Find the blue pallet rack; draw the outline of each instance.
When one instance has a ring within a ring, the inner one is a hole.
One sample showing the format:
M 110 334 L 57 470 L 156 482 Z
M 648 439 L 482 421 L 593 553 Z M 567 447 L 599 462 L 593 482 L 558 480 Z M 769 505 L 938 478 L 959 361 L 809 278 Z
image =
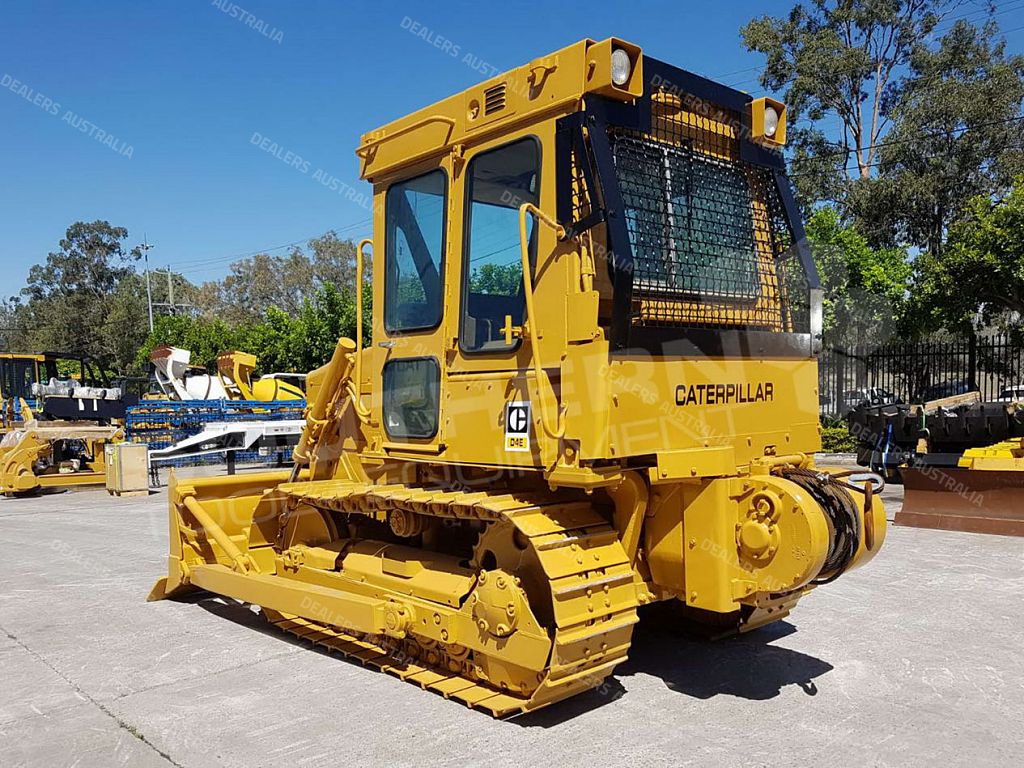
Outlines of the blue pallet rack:
M 125 423 L 126 439 L 131 442 L 147 444 L 150 449 L 163 448 L 199 433 L 210 423 L 240 421 L 273 421 L 302 419 L 306 404 L 304 400 L 262 402 L 250 401 L 216 400 L 176 401 L 148 400 L 128 408 Z M 235 462 L 252 464 L 288 462 L 291 458 L 291 450 L 284 450 L 261 456 L 258 451 L 240 451 L 235 454 Z M 178 467 L 220 463 L 226 458 L 222 453 L 185 459 L 154 460 L 153 464 L 163 467 Z

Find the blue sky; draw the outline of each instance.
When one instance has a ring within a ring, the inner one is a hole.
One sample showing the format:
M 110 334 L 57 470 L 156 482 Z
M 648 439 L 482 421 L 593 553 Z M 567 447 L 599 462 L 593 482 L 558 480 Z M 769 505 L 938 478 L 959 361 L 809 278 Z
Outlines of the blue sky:
M 0 19 L 0 193 L 0 296 L 18 293 L 32 264 L 42 261 L 74 220 L 104 219 L 130 230 L 130 245 L 149 237 L 152 267 L 171 266 L 196 282 L 221 277 L 234 257 L 310 238 L 331 229 L 353 239 L 369 233 L 369 210 L 350 189 L 368 198 L 369 186 L 359 180 L 354 151 L 361 133 L 485 79 L 490 69 L 505 70 L 584 37 L 618 36 L 643 46 L 648 54 L 754 92 L 760 57 L 745 53 L 737 31 L 748 18 L 764 13 L 785 14 L 792 2 L 586 2 L 414 3 L 245 0 L 234 4 L 260 21 L 255 28 L 232 16 L 229 0 L 66 0 L 62 2 L 6 0 Z M 1022 8 L 999 17 L 1013 50 L 1023 47 L 1024 2 L 1001 3 Z M 413 21 L 460 49 L 455 57 L 410 31 Z M 291 165 L 258 146 L 264 138 L 292 154 Z

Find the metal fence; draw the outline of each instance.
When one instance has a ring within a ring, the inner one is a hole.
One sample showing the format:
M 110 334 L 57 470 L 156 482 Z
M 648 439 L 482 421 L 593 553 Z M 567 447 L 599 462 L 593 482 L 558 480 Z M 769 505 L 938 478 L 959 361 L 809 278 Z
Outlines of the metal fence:
M 906 402 L 920 402 L 977 390 L 985 400 L 997 399 L 1004 388 L 1024 385 L 1024 347 L 1008 335 L 995 334 L 955 338 L 892 342 L 881 347 L 827 348 L 819 358 L 820 411 L 823 415 L 842 416 L 864 399 L 883 394 L 872 390 L 882 389 Z

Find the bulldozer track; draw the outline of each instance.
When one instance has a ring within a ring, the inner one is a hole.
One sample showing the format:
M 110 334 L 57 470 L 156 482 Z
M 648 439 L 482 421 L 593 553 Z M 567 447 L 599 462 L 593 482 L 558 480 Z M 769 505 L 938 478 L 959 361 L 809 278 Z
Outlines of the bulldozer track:
M 399 485 L 375 486 L 335 481 L 284 484 L 279 489 L 297 501 L 320 508 L 379 517 L 394 509 L 437 517 L 510 523 L 535 554 L 550 594 L 551 650 L 548 665 L 536 687 L 528 695 L 496 688 L 473 676 L 471 663 L 456 670 L 423 662 L 426 655 L 384 636 L 359 637 L 340 628 L 327 626 L 294 616 L 265 611 L 273 625 L 325 649 L 334 651 L 498 717 L 529 711 L 601 685 L 618 664 L 626 660 L 633 626 L 637 621 L 637 599 L 633 573 L 615 530 L 586 502 L 553 502 L 542 494 L 490 492 L 469 493 Z

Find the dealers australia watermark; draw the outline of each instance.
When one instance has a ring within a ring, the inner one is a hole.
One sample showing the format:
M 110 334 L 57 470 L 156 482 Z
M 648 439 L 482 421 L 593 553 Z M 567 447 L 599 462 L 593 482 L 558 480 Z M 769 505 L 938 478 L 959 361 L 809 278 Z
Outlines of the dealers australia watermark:
M 281 145 L 259 132 L 254 132 L 250 138 L 250 143 L 289 166 L 299 170 L 302 174 L 310 176 L 325 188 L 337 193 L 347 200 L 359 206 L 368 211 L 372 211 L 373 205 L 370 197 L 319 167 L 314 169 L 309 160 Z
M 116 152 L 123 157 L 132 158 L 134 150 L 133 146 L 89 121 L 71 110 L 63 110 L 62 121 Z M 0 87 L 9 90 L 50 115 L 57 116 L 62 114 L 61 104 L 18 80 L 5 72 L 0 78 Z
M 469 51 L 463 52 L 459 45 L 416 20 L 408 16 L 404 16 L 400 23 L 400 27 L 442 52 L 460 61 L 471 69 L 482 74 L 487 78 L 493 77 L 499 74 L 500 70 L 478 56 Z
M 259 33 L 271 41 L 279 44 L 283 41 L 284 33 L 268 24 L 265 20 L 259 18 L 238 5 L 224 0 L 212 0 L 211 4 L 227 15 Z

